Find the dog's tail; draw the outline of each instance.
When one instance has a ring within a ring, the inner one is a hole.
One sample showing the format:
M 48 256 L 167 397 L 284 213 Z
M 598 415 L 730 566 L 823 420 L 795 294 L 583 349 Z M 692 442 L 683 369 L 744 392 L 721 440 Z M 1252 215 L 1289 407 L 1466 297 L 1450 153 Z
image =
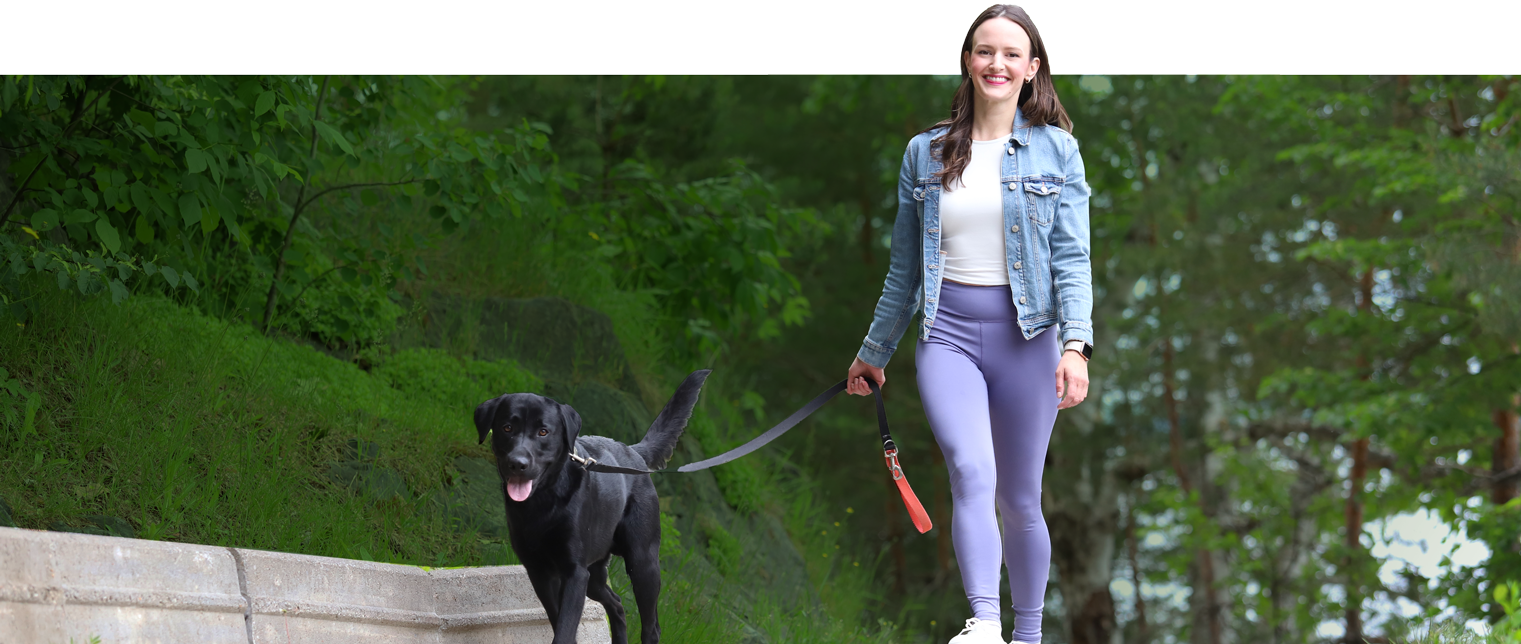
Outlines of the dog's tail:
M 696 404 L 699 391 L 711 370 L 705 369 L 691 373 L 681 384 L 654 421 L 643 439 L 632 447 L 645 461 L 650 469 L 662 469 L 672 455 Z

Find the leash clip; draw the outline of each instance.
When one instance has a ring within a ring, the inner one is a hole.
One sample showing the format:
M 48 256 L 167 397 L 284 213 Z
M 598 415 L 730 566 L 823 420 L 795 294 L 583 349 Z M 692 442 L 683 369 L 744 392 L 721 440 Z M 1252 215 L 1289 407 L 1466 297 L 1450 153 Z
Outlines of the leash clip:
M 892 474 L 894 480 L 903 480 L 904 474 L 899 464 L 897 457 L 897 450 L 895 446 L 884 451 L 884 456 L 887 462 L 887 466 Z
M 581 465 L 588 470 L 598 462 L 593 458 L 582 457 L 573 449 L 569 456 L 572 460 Z

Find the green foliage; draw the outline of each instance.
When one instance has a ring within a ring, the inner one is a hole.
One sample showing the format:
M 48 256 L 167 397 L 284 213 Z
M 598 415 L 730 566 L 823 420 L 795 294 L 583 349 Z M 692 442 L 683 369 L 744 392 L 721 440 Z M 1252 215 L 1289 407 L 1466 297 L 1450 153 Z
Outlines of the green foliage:
M 91 270 L 77 283 L 83 293 L 111 291 L 116 302 L 130 293 L 124 283 L 140 261 L 144 273 L 154 275 L 146 257 L 157 256 L 174 269 L 163 273 L 170 288 L 231 279 L 241 283 L 218 284 L 217 295 L 238 294 L 235 307 L 252 318 L 275 308 L 277 298 L 290 306 L 316 283 L 335 276 L 382 292 L 427 272 L 413 257 L 431 239 L 490 220 L 521 215 L 525 207 L 553 209 L 564 202 L 560 190 L 574 185 L 553 169 L 542 125 L 523 123 L 487 137 L 447 123 L 463 96 L 461 87 L 417 77 L 144 77 L 4 77 L 0 86 L 0 141 L 22 153 L 9 167 L 14 189 L 0 218 L 31 222 L 32 237 L 46 235 L 81 252 L 104 248 L 102 255 L 129 268 L 93 287 Z M 327 301 L 354 293 L 323 295 L 319 284 L 314 300 L 287 320 L 295 331 L 352 344 L 375 340 L 378 332 L 355 315 L 337 314 Z M 432 213 L 436 225 L 399 227 L 397 219 L 354 217 L 380 209 Z M 83 260 L 45 248 L 23 254 L 49 253 L 58 259 L 34 268 L 74 277 Z M 0 298 L 14 300 L 14 292 L 0 284 Z M 14 268 L 17 250 L 5 249 Z M 361 297 L 358 314 L 371 312 Z
M 376 283 L 362 285 L 357 280 L 322 283 L 309 290 L 295 302 L 284 325 L 304 335 L 315 337 L 328 346 L 372 346 L 385 341 L 395 332 L 398 320 L 405 311 L 391 299 L 389 290 Z
M 1493 595 L 1495 601 L 1503 612 L 1504 617 L 1495 623 L 1492 630 L 1492 635 L 1503 642 L 1521 642 L 1521 583 L 1514 581 L 1508 581 L 1503 584 L 1495 584 Z
M 36 415 L 41 406 L 41 397 L 36 393 L 28 390 L 17 378 L 13 378 L 5 367 L 0 367 L 0 418 L 7 429 L 17 430 L 20 436 L 28 436 L 34 433 Z
M 628 161 L 613 168 L 609 179 L 616 188 L 607 200 L 587 206 L 578 224 L 585 229 L 586 253 L 604 258 L 618 270 L 622 289 L 653 293 L 670 319 L 679 322 L 686 337 L 693 341 L 700 356 L 711 356 L 731 338 L 750 336 L 760 339 L 776 338 L 782 325 L 800 326 L 808 317 L 809 301 L 801 295 L 799 281 L 780 264 L 795 248 L 812 246 L 830 234 L 830 226 L 811 209 L 782 207 L 776 188 L 737 161 L 725 175 L 695 181 L 670 183 L 662 180 L 648 164 Z

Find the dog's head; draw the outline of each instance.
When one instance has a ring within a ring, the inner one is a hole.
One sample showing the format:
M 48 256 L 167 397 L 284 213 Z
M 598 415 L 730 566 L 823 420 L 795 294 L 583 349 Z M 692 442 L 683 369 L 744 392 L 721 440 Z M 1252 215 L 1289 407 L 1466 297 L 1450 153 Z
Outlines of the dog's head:
M 523 502 L 566 462 L 582 426 L 581 417 L 573 408 L 540 395 L 528 393 L 504 394 L 477 406 L 474 416 L 481 443 L 491 434 L 497 468 L 504 482 L 509 502 Z

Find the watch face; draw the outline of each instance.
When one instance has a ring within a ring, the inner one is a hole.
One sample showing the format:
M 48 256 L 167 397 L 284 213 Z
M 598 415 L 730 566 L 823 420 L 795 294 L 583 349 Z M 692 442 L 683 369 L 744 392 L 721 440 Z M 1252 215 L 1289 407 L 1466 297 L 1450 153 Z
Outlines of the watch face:
M 1086 343 L 1083 344 L 1082 354 L 1085 359 L 1091 359 L 1093 349 L 1093 345 Z

